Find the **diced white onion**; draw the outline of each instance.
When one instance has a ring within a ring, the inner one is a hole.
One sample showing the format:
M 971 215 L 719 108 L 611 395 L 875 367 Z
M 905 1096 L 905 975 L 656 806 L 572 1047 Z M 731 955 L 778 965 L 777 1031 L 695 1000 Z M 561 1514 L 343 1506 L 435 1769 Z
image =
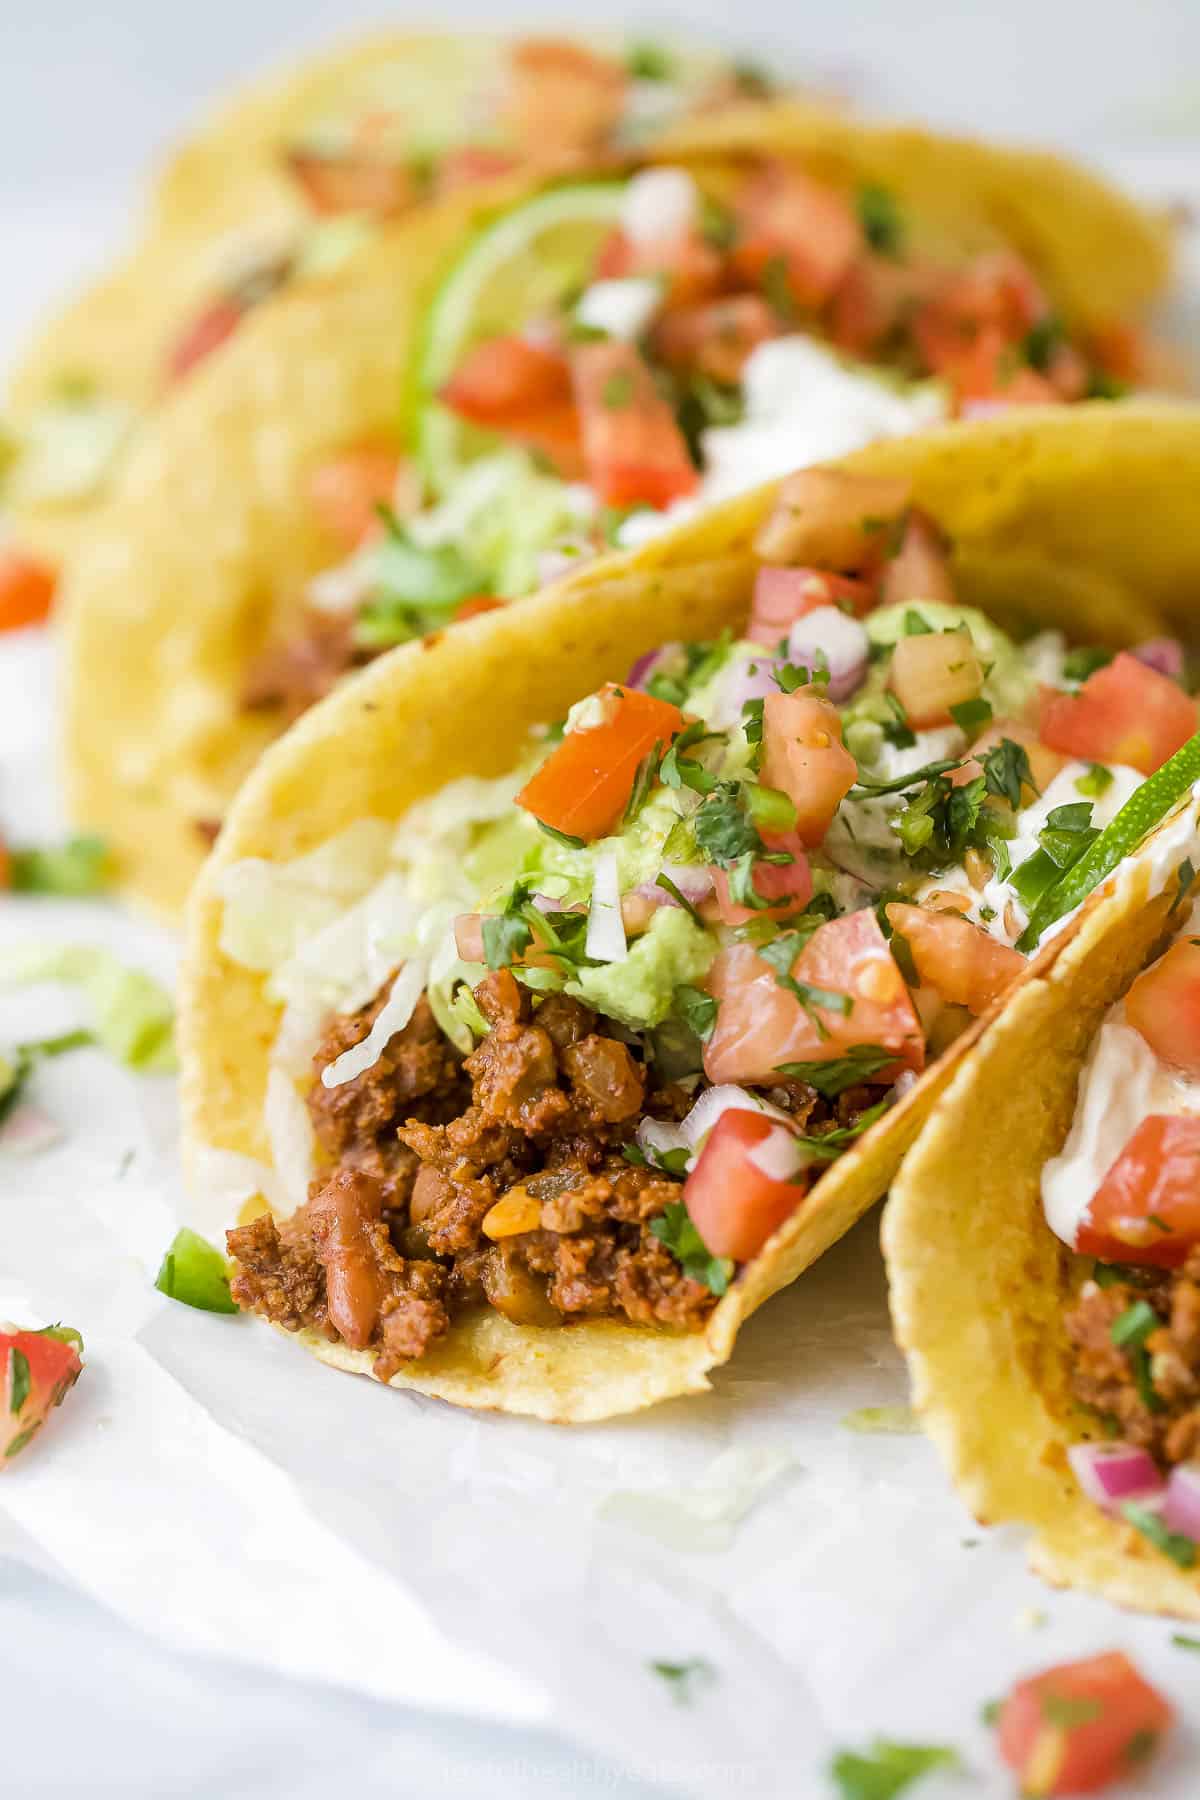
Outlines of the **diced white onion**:
M 695 182 L 688 173 L 679 169 L 661 168 L 640 172 L 628 183 L 621 207 L 621 227 L 633 245 L 651 246 L 676 239 L 689 230 L 696 216 L 699 196 Z
M 627 955 L 627 944 L 621 913 L 618 867 L 615 852 L 604 852 L 596 856 L 585 946 L 587 955 L 595 960 L 609 963 L 624 961 Z
M 820 606 L 800 618 L 791 628 L 788 640 L 789 659 L 793 664 L 811 668 L 819 653 L 830 676 L 827 692 L 831 701 L 842 702 L 858 689 L 866 675 L 870 652 L 870 640 L 862 624 L 835 606 Z
M 344 1052 L 322 1071 L 322 1083 L 328 1089 L 358 1077 L 375 1063 L 392 1037 L 407 1026 L 426 984 L 428 967 L 422 958 L 412 958 L 403 965 L 395 978 L 389 996 L 366 1037 Z
M 788 1114 L 771 1104 L 754 1096 L 742 1087 L 732 1084 L 721 1084 L 709 1088 L 701 1095 L 683 1122 L 681 1127 L 690 1146 L 697 1149 L 725 1111 L 740 1110 L 765 1115 L 786 1125 L 792 1124 Z
M 64 1134 L 58 1123 L 44 1110 L 32 1102 L 22 1101 L 12 1108 L 0 1125 L 0 1150 L 13 1154 L 32 1155 L 51 1147 L 62 1139 Z
M 764 1139 L 747 1152 L 747 1160 L 770 1179 L 785 1182 L 791 1180 L 807 1160 L 794 1130 L 777 1127 Z
M 576 306 L 575 317 L 580 324 L 624 341 L 634 341 L 643 334 L 661 304 L 662 290 L 659 281 L 648 277 L 634 276 L 593 282 L 584 292 Z

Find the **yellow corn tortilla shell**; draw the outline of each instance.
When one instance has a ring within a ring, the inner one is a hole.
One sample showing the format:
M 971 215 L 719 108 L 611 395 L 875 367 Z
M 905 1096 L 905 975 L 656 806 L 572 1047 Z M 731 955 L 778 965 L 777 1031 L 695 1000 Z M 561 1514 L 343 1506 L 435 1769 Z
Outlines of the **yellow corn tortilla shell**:
M 1083 1494 L 1065 1458 L 1068 1445 L 1097 1435 L 1096 1420 L 1072 1400 L 1063 1313 L 1092 1263 L 1071 1253 L 1050 1230 L 1043 1213 L 1040 1184 L 1043 1164 L 1061 1150 L 1073 1120 L 1079 1074 L 1104 1014 L 1180 924 L 1173 870 L 1152 881 L 1152 838 L 1146 852 L 1127 861 L 1077 923 L 1058 939 L 945 1089 L 892 1190 L 882 1225 L 896 1335 L 908 1358 L 915 1405 L 967 1504 L 985 1524 L 1016 1521 L 1034 1528 L 1031 1565 L 1053 1584 L 1089 1589 L 1127 1607 L 1200 1619 L 1200 1570 L 1181 1570 L 1126 1523 L 1109 1518 Z M 1200 822 L 1200 803 L 1193 797 L 1186 810 Z
M 191 1153 L 211 1144 L 270 1161 L 262 1114 L 270 1052 L 280 1014 L 265 996 L 263 977 L 227 961 L 220 948 L 222 872 L 246 856 L 281 862 L 300 856 L 364 816 L 396 821 L 417 801 L 462 775 L 498 776 L 517 762 L 532 722 L 555 718 L 606 678 L 622 679 L 636 657 L 665 639 L 707 639 L 746 620 L 756 567 L 750 542 L 772 499 L 774 488 L 738 499 L 633 556 L 605 558 L 538 597 L 389 653 L 312 710 L 267 752 L 245 784 L 191 898 L 179 1013 L 185 1131 Z M 1173 542 L 1189 520 L 1194 471 L 1200 468 L 1200 414 L 1117 413 L 1102 407 L 1033 414 L 874 447 L 841 466 L 912 477 L 917 498 L 959 541 L 957 576 L 963 601 L 991 600 L 1014 565 L 1022 575 L 1002 610 L 1013 624 L 1060 624 L 1082 638 L 1138 636 L 1159 626 L 1176 581 L 1200 577 L 1200 530 L 1192 523 L 1190 561 Z M 883 1194 L 934 1103 L 983 1031 L 987 1020 L 977 1022 L 881 1122 L 829 1170 L 718 1305 L 705 1332 L 682 1337 L 594 1320 L 549 1330 L 520 1329 L 489 1313 L 457 1324 L 442 1346 L 394 1381 L 463 1404 L 566 1420 L 594 1419 L 706 1386 L 708 1371 L 728 1359 L 743 1318 L 821 1255 Z M 1120 557 L 1094 547 L 1094 518 L 1108 507 L 1123 517 L 1129 541 Z M 369 1373 L 372 1357 L 310 1340 L 314 1351 L 341 1366 Z M 1056 525 L 1045 551 L 1026 520 L 1045 513 Z M 1161 427 L 1162 456 L 1142 455 Z

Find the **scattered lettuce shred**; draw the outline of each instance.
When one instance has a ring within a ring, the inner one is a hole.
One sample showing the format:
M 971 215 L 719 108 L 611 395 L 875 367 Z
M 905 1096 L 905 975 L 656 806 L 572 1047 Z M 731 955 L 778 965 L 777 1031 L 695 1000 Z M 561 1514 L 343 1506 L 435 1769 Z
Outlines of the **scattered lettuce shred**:
M 170 1073 L 176 1068 L 173 1038 L 174 1006 L 163 986 L 142 970 L 132 969 L 107 950 L 91 945 L 31 944 L 17 947 L 0 957 L 0 986 L 23 986 L 45 981 L 79 987 L 91 1011 L 91 1029 L 97 1043 L 119 1062 L 141 1073 Z

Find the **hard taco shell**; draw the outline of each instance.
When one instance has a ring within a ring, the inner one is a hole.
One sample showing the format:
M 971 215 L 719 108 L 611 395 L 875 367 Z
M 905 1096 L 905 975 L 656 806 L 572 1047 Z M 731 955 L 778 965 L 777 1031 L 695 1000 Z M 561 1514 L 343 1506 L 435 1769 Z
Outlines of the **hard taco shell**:
M 180 1023 L 186 1134 L 195 1166 L 205 1144 L 268 1158 L 262 1105 L 278 1012 L 265 995 L 263 978 L 231 963 L 220 950 L 222 872 L 242 857 L 291 860 L 366 815 L 396 820 L 416 801 L 461 775 L 498 775 L 515 764 L 531 723 L 556 717 L 607 677 L 621 679 L 637 656 L 666 639 L 712 637 L 746 619 L 753 579 L 752 537 L 774 499 L 773 487 L 734 501 L 633 556 L 608 558 L 522 604 L 389 653 L 311 711 L 263 757 L 241 792 L 190 901 Z M 954 536 L 960 597 L 1025 626 L 1058 624 L 1082 639 L 1118 642 L 1160 629 L 1169 605 L 1200 577 L 1200 537 L 1192 504 L 1193 470 L 1200 466 L 1200 416 L 1152 409 L 1121 415 L 1103 406 L 1033 414 L 874 447 L 843 466 L 912 477 L 916 499 Z M 394 1381 L 460 1403 L 565 1420 L 595 1419 L 706 1386 L 709 1371 L 728 1359 L 743 1319 L 835 1242 L 883 1194 L 933 1105 L 986 1027 L 981 1019 L 820 1182 L 758 1257 L 743 1269 L 702 1334 L 678 1336 L 595 1321 L 544 1331 L 516 1328 L 495 1315 L 457 1326 L 441 1348 Z M 372 1359 L 311 1339 L 316 1354 L 366 1373 Z

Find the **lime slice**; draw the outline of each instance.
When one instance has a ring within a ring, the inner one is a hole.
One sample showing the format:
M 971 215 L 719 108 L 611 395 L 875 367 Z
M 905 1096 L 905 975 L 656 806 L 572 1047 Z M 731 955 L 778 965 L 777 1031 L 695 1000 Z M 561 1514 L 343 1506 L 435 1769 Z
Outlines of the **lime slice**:
M 446 274 L 428 311 L 417 348 L 410 391 L 413 438 L 427 483 L 436 497 L 445 497 L 464 468 L 479 455 L 495 452 L 496 437 L 457 418 L 436 401 L 436 394 L 474 344 L 488 338 L 519 331 L 533 319 L 554 314 L 587 280 L 600 247 L 616 224 L 625 190 L 623 183 L 578 183 L 552 189 L 499 214 L 474 236 Z
M 1100 882 L 1126 858 L 1200 778 L 1200 733 L 1193 737 L 1136 790 L 1079 861 L 1038 902 L 1021 937 L 1017 941 L 1017 949 L 1030 953 L 1051 924 L 1080 905 Z

